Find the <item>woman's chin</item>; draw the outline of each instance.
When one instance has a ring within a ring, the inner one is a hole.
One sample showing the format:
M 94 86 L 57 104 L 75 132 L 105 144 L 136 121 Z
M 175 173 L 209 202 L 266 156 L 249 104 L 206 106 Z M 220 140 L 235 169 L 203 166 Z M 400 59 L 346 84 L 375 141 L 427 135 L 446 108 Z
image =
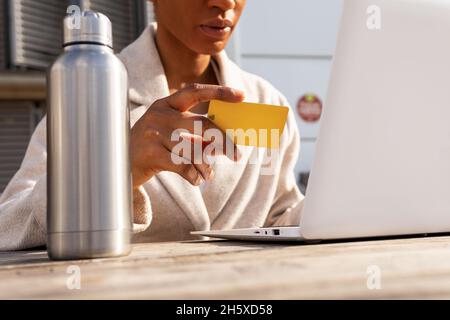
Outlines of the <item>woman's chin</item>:
M 197 53 L 213 55 L 217 54 L 225 49 L 226 45 L 226 42 L 224 41 L 219 41 L 215 42 L 212 42 L 202 45 L 200 49 L 195 51 L 199 52 Z

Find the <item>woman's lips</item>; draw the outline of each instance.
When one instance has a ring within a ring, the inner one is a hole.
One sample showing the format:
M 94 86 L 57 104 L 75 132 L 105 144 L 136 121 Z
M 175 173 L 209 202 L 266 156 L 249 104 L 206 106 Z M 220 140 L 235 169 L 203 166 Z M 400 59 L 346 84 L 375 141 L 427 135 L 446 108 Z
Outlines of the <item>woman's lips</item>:
M 217 27 L 206 25 L 200 25 L 200 29 L 204 32 L 203 33 L 212 38 L 221 40 L 225 38 L 231 31 L 231 27 L 227 26 L 223 27 Z

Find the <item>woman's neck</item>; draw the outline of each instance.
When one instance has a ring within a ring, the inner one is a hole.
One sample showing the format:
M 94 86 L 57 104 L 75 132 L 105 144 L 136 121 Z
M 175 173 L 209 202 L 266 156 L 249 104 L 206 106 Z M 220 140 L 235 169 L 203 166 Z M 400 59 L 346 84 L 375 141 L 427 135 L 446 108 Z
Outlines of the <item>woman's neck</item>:
M 217 80 L 211 65 L 211 55 L 199 54 L 194 52 L 188 48 L 177 39 L 167 30 L 159 26 L 156 33 L 156 42 L 168 83 L 170 93 L 177 91 L 185 85 L 191 83 L 217 84 Z

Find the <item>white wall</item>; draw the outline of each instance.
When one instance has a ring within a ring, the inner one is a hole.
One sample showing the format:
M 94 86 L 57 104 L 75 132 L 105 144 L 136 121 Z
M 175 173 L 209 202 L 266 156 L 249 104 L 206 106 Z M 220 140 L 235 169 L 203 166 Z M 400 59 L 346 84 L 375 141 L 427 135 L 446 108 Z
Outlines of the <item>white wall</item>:
M 304 122 L 299 118 L 295 109 L 298 100 L 303 94 L 311 92 L 315 93 L 325 101 L 332 56 L 335 44 L 341 10 L 341 0 L 247 0 L 247 6 L 241 19 L 240 24 L 227 50 L 230 56 L 245 70 L 259 75 L 268 80 L 286 96 L 292 107 L 298 123 L 302 140 L 302 148 L 296 168 L 296 173 L 310 171 L 318 128 L 318 123 L 309 124 Z

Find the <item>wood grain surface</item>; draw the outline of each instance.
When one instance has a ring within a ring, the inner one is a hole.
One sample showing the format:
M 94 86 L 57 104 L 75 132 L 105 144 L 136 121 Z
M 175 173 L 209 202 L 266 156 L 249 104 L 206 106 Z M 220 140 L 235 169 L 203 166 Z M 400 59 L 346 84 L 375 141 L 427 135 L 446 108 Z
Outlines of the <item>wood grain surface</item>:
M 126 257 L 105 259 L 70 261 L 49 261 L 45 251 L 0 252 L 0 299 L 24 298 L 29 299 L 311 299 L 450 298 L 450 236 L 436 237 L 406 238 L 401 239 L 305 244 L 280 244 L 219 241 L 171 242 L 163 243 L 135 244 L 132 253 Z M 69 290 L 66 284 L 71 274 L 67 273 L 68 267 L 73 265 L 80 267 L 81 288 Z M 380 288 L 370 290 L 367 284 L 369 277 L 368 270 L 380 270 Z

